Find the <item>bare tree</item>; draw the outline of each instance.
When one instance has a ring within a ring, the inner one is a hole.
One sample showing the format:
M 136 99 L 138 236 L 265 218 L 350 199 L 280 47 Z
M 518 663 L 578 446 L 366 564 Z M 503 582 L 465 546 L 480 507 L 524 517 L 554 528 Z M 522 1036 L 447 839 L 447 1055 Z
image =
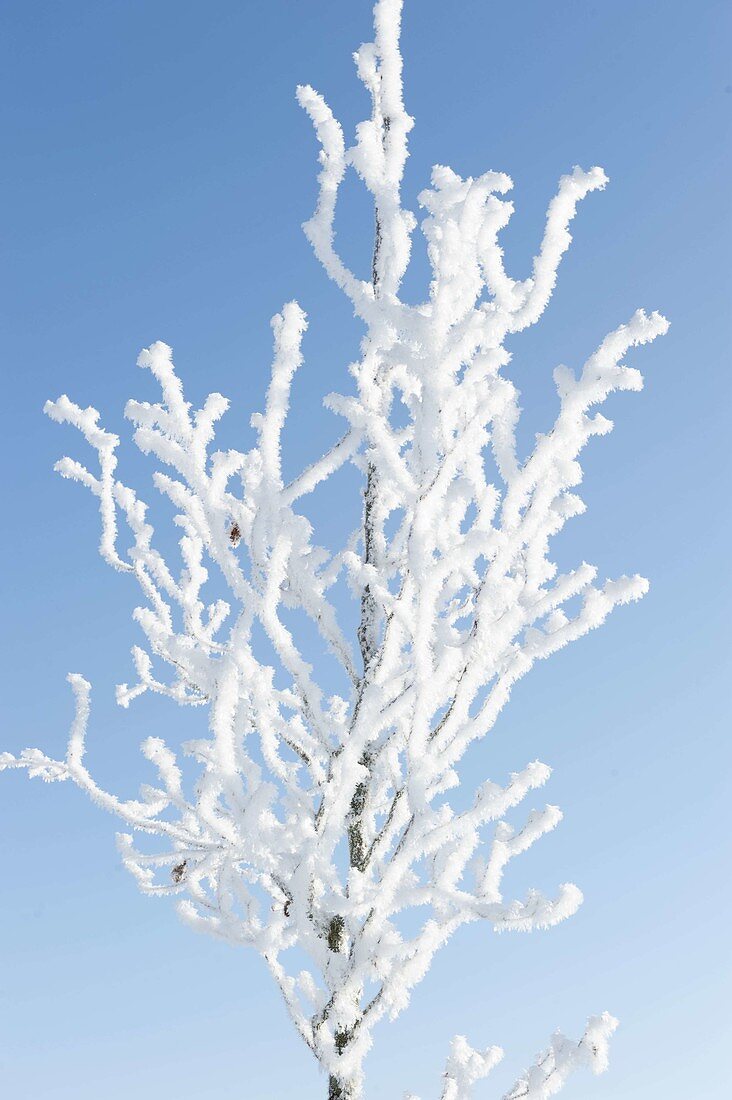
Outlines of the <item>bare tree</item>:
M 103 559 L 138 582 L 143 602 L 133 615 L 146 640 L 132 649 L 137 681 L 117 689 L 122 707 L 149 690 L 208 714 L 208 733 L 183 747 L 190 764 L 186 779 L 174 752 L 155 736 L 141 744 L 159 779 L 128 801 L 99 787 L 83 762 L 91 687 L 79 674 L 70 676 L 77 708 L 65 759 L 55 760 L 36 748 L 0 762 L 46 780 L 70 779 L 129 827 L 157 838 L 155 853 L 137 848 L 129 831 L 117 837 L 124 862 L 146 894 L 172 896 L 188 924 L 260 952 L 280 988 L 295 1027 L 329 1077 L 329 1100 L 356 1100 L 362 1093 L 364 1061 L 377 1021 L 400 1014 L 438 949 L 468 921 L 519 931 L 550 927 L 574 913 L 582 900 L 578 887 L 565 883 L 551 899 L 532 889 L 523 901 L 503 898 L 505 866 L 561 820 L 557 806 L 531 811 L 520 828 L 509 825 L 505 816 L 550 777 L 545 764 L 531 762 L 503 783 L 482 782 L 467 809 L 456 810 L 449 801 L 465 751 L 492 728 L 514 685 L 534 664 L 602 623 L 612 608 L 643 596 L 647 582 L 638 576 L 597 583 L 595 568 L 584 563 L 561 574 L 550 558 L 551 539 L 585 507 L 574 491 L 583 476 L 577 457 L 591 438 L 608 432 L 613 424 L 593 408 L 615 391 L 640 389 L 641 375 L 621 362 L 627 351 L 667 330 L 661 315 L 638 313 L 605 338 L 577 375 L 564 366 L 554 371 L 559 403 L 555 422 L 525 456 L 517 449 L 518 392 L 507 376 L 505 340 L 537 322 L 549 301 L 578 201 L 607 183 L 602 169 L 574 170 L 560 181 L 530 277 L 517 282 L 506 272 L 498 239 L 512 212 L 509 177 L 496 171 L 468 180 L 439 165 L 419 199 L 432 274 L 428 298 L 412 307 L 398 296 L 417 220 L 402 204 L 400 189 L 412 121 L 402 104 L 401 0 L 377 0 L 374 39 L 355 53 L 358 75 L 372 97 L 372 116 L 358 126 L 351 147 L 324 99 L 309 86 L 297 89 L 320 142 L 319 201 L 305 230 L 319 261 L 349 299 L 365 330 L 360 360 L 350 367 L 356 393 L 326 400 L 347 425 L 340 441 L 289 484 L 282 477 L 279 446 L 307 319 L 294 302 L 273 319 L 274 361 L 264 411 L 252 418 L 258 441 L 249 452 L 213 450 L 214 431 L 229 402 L 214 392 L 197 411 L 186 401 L 167 346 L 157 342 L 138 358 L 161 386 L 160 404 L 127 403 L 136 445 L 160 463 L 153 484 L 175 507 L 181 560 L 172 564 L 157 550 L 146 503 L 116 476 L 118 438 L 100 427 L 98 413 L 62 397 L 45 407 L 51 418 L 77 427 L 98 457 L 98 470 L 64 457 L 56 469 L 82 483 L 99 499 Z M 348 462 L 362 472 L 364 490 L 363 522 L 340 550 L 320 548 L 298 502 Z M 615 1021 L 608 1015 L 592 1018 L 578 1043 L 557 1037 L 505 1099 L 550 1097 L 579 1064 L 602 1071 Z M 348 168 L 355 170 L 374 200 L 376 232 L 370 281 L 348 270 L 335 248 L 334 219 L 338 190 Z M 446 1066 L 442 1100 L 463 1100 L 502 1057 L 497 1046 L 480 1053 L 457 1037 Z M 344 693 L 326 697 L 298 638 L 293 611 L 312 620 L 343 671 Z M 354 639 L 341 629 L 334 587 L 344 577 L 360 612 Z M 227 583 L 227 601 L 209 596 L 211 574 Z M 410 932 L 402 919 L 409 910 L 427 915 Z M 274 668 L 257 640 L 263 636 L 277 657 Z M 294 973 L 291 949 L 309 965 Z

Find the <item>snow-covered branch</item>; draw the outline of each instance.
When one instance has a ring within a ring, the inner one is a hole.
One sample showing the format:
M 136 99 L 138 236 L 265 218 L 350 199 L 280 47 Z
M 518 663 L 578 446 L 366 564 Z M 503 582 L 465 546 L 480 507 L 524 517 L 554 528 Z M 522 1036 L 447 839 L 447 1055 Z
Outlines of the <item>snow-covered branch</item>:
M 286 484 L 280 458 L 294 374 L 302 366 L 307 319 L 295 301 L 273 318 L 274 354 L 265 407 L 251 418 L 256 440 L 249 451 L 215 449 L 216 431 L 229 401 L 213 392 L 197 410 L 188 401 L 167 344 L 154 343 L 137 360 L 159 386 L 160 401 L 127 403 L 135 445 L 154 462 L 153 487 L 172 504 L 179 551 L 162 553 L 147 503 L 118 477 L 118 437 L 99 427 L 99 414 L 62 397 L 45 407 L 52 419 L 75 427 L 92 450 L 94 463 L 62 458 L 58 472 L 88 488 L 99 502 L 102 558 L 137 582 L 142 599 L 133 616 L 143 636 L 132 652 L 135 680 L 118 688 L 118 701 L 125 708 L 149 690 L 207 711 L 209 728 L 178 755 L 154 736 L 141 749 L 158 778 L 131 801 L 98 787 L 83 761 L 90 688 L 82 677 L 72 676 L 77 711 L 64 760 L 54 760 L 36 748 L 0 756 L 0 768 L 19 768 L 46 780 L 71 780 L 130 829 L 157 837 L 157 851 L 139 851 L 129 831 L 119 835 L 121 858 L 145 893 L 173 897 L 190 925 L 258 951 L 266 961 L 298 1031 L 329 1074 L 331 1100 L 353 1100 L 360 1095 L 363 1062 L 377 1020 L 400 1013 L 437 952 L 464 923 L 480 920 L 493 929 L 525 931 L 550 927 L 577 911 L 582 893 L 567 883 L 551 899 L 530 888 L 524 901 L 503 899 L 505 866 L 561 822 L 559 808 L 528 809 L 520 826 L 508 819 L 516 807 L 549 779 L 550 769 L 535 761 L 502 784 L 486 781 L 456 810 L 450 800 L 465 752 L 492 729 L 516 682 L 536 663 L 600 625 L 615 608 L 643 596 L 648 582 L 636 576 L 601 581 L 590 563 L 557 567 L 553 539 L 585 506 L 577 495 L 584 447 L 613 426 L 597 409 L 613 392 L 639 390 L 642 376 L 624 357 L 668 329 L 663 316 L 640 311 L 603 340 L 578 373 L 563 365 L 554 372 L 559 408 L 527 454 L 519 446 L 520 405 L 505 341 L 539 320 L 550 299 L 580 200 L 608 183 L 601 168 L 575 169 L 561 179 L 530 274 L 520 281 L 507 274 L 500 237 L 512 214 L 509 177 L 493 170 L 473 180 L 439 165 L 419 199 L 432 278 L 424 302 L 410 306 L 399 295 L 417 222 L 401 197 L 411 120 L 404 105 L 400 49 L 401 0 L 376 0 L 374 40 L 355 52 L 357 75 L 369 94 L 372 114 L 357 126 L 351 145 L 325 99 L 308 86 L 297 90 L 321 146 L 316 210 L 304 229 L 322 266 L 350 300 L 364 327 L 360 359 L 350 367 L 355 391 L 327 396 L 327 406 L 345 422 L 338 442 Z M 554 1094 L 579 1063 L 602 1069 L 614 1020 L 595 1018 L 578 1045 L 559 1037 L 505 1098 L 537 1100 Z M 338 552 L 320 546 L 301 501 L 349 463 L 363 478 L 363 519 Z M 348 171 L 355 171 L 373 201 L 376 232 L 368 280 L 349 270 L 336 248 L 338 193 Z M 480 1054 L 457 1038 L 446 1069 L 443 1100 L 463 1100 L 501 1057 L 497 1047 Z M 341 694 L 325 695 L 322 671 L 293 624 L 303 616 L 316 628 L 341 671 Z M 359 625 L 351 638 L 336 581 L 347 580 Z M 308 966 L 293 973 L 289 952 L 295 947 Z
M 607 1013 L 589 1020 L 584 1034 L 578 1042 L 570 1041 L 558 1031 L 552 1038 L 550 1047 L 537 1057 L 536 1061 L 505 1096 L 503 1100 L 546 1100 L 560 1091 L 572 1073 L 579 1068 L 589 1068 L 595 1075 L 607 1070 L 609 1041 L 619 1022 Z

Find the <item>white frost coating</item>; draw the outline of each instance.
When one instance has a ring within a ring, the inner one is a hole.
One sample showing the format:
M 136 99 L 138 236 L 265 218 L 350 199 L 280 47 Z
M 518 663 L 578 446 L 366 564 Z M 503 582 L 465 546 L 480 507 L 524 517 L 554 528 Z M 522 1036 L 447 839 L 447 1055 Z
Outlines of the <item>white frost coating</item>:
M 504 1052 L 500 1047 L 494 1046 L 489 1048 L 484 1052 L 475 1051 L 463 1036 L 456 1036 L 452 1041 L 450 1055 L 446 1063 L 445 1082 L 441 1100 L 467 1100 L 472 1094 L 472 1085 L 486 1077 L 502 1059 Z
M 287 485 L 282 480 L 280 444 L 307 319 L 294 302 L 273 319 L 274 361 L 264 411 L 252 418 L 258 440 L 249 452 L 213 450 L 216 427 L 229 402 L 214 392 L 197 411 L 186 400 L 167 345 L 156 342 L 138 359 L 161 386 L 161 403 L 128 402 L 136 445 L 157 462 L 153 485 L 174 505 L 181 560 L 167 560 L 157 549 L 146 503 L 117 477 L 117 437 L 99 428 L 98 414 L 63 397 L 45 407 L 51 418 L 78 428 L 98 458 L 98 473 L 67 457 L 56 468 L 99 498 L 104 560 L 135 577 L 142 595 L 134 617 L 145 641 L 132 649 L 136 681 L 117 690 L 124 707 L 148 690 L 208 711 L 208 728 L 183 748 L 196 782 L 184 782 L 182 764 L 160 738 L 148 737 L 141 749 L 158 776 L 128 802 L 99 788 L 83 763 L 90 685 L 73 675 L 76 712 L 65 759 L 55 761 L 36 748 L 0 756 L 0 768 L 20 768 L 46 780 L 71 779 L 130 829 L 118 836 L 122 859 L 145 893 L 174 897 L 190 925 L 260 952 L 280 988 L 295 1026 L 329 1076 L 331 1100 L 354 1100 L 362 1093 L 363 1065 L 377 1020 L 400 1014 L 438 949 L 463 925 L 479 919 L 498 931 L 546 928 L 571 915 L 582 901 L 578 887 L 565 883 L 550 897 L 529 889 L 524 901 L 503 897 L 503 876 L 508 863 L 560 823 L 558 807 L 531 810 L 511 825 L 505 817 L 549 779 L 549 768 L 534 761 L 502 783 L 484 782 L 459 807 L 450 799 L 466 749 L 491 729 L 518 679 L 537 662 L 601 624 L 614 607 L 642 597 L 648 584 L 638 576 L 600 582 L 587 562 L 560 573 L 551 558 L 552 538 L 585 506 L 576 494 L 584 445 L 613 426 L 595 409 L 614 391 L 640 389 L 641 375 L 622 361 L 628 351 L 666 331 L 664 318 L 639 312 L 605 339 L 579 372 L 556 368 L 557 417 L 525 455 L 518 450 L 519 394 L 506 372 L 505 338 L 536 322 L 549 300 L 579 200 L 607 183 L 601 169 L 575 170 L 561 180 L 530 277 L 518 282 L 507 273 L 498 237 L 511 215 L 510 178 L 494 171 L 468 180 L 439 165 L 420 199 L 432 276 L 427 300 L 413 307 L 398 298 L 416 222 L 399 195 L 412 120 L 403 106 L 399 0 L 378 0 L 374 41 L 357 50 L 356 67 L 373 106 L 350 148 L 325 99 L 306 86 L 297 91 L 321 142 L 318 207 L 305 229 L 317 256 L 367 326 L 352 396 L 330 395 L 327 405 L 347 421 L 340 442 Z M 364 473 L 364 521 L 341 550 L 320 548 L 297 502 L 348 462 Z M 559 1037 L 508 1095 L 509 1100 L 550 1097 L 579 1064 L 603 1070 L 613 1019 L 593 1019 L 578 1045 Z M 369 280 L 357 279 L 337 255 L 334 230 L 337 193 L 347 170 L 356 170 L 375 202 L 376 241 Z M 443 1100 L 462 1100 L 499 1060 L 498 1047 L 481 1054 L 456 1038 L 444 1078 Z M 327 697 L 295 624 L 307 617 L 343 670 L 342 694 Z M 361 614 L 356 638 L 343 631 L 331 589 L 343 574 Z M 136 849 L 132 833 L 140 830 L 159 838 L 155 853 Z M 210 595 L 209 573 L 224 580 L 227 600 Z
M 536 1061 L 505 1096 L 503 1100 L 546 1100 L 560 1091 L 571 1074 L 578 1068 L 586 1067 L 596 1074 L 603 1073 L 608 1067 L 608 1042 L 618 1025 L 618 1021 L 605 1012 L 600 1016 L 590 1018 L 582 1039 L 578 1042 L 569 1041 L 559 1032 L 555 1033 L 547 1050 L 537 1057 Z

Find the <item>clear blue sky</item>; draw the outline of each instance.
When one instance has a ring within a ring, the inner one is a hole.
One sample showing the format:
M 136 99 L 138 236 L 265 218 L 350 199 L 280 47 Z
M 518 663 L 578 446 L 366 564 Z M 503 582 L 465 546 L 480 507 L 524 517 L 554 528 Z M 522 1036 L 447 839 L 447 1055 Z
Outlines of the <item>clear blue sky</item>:
M 579 916 L 548 933 L 510 937 L 471 927 L 443 952 L 399 1023 L 381 1028 L 369 1066 L 369 1100 L 396 1100 L 407 1087 L 431 1100 L 451 1034 L 507 1047 L 506 1065 L 477 1095 L 495 1097 L 557 1026 L 578 1034 L 587 1013 L 608 1009 L 621 1018 L 610 1074 L 596 1081 L 577 1078 L 566 1100 L 712 1100 L 723 1096 L 730 1035 L 729 864 L 729 386 L 731 18 L 722 0 L 527 0 L 516 2 L 410 0 L 404 30 L 408 106 L 417 119 L 405 188 L 412 203 L 436 160 L 469 175 L 494 167 L 514 176 L 517 213 L 506 239 L 513 271 L 524 272 L 558 176 L 575 164 L 604 166 L 612 185 L 584 202 L 557 293 L 543 323 L 512 348 L 532 431 L 551 415 L 550 371 L 559 360 L 576 365 L 638 306 L 661 309 L 673 321 L 670 335 L 632 358 L 646 376 L 646 390 L 613 402 L 616 431 L 590 448 L 584 494 L 590 508 L 562 542 L 563 562 L 588 559 L 609 575 L 637 569 L 653 581 L 649 597 L 524 679 L 491 738 L 469 761 L 469 773 L 499 779 L 536 756 L 556 767 L 546 798 L 564 807 L 565 823 L 515 866 L 514 890 L 576 880 L 587 896 Z M 366 107 L 349 56 L 370 30 L 370 1 L 192 0 L 5 0 L 1 14 L 3 410 L 3 748 L 37 744 L 61 752 L 71 709 L 65 673 L 80 670 L 96 685 L 90 760 L 105 782 L 129 794 L 138 775 L 136 745 L 149 732 L 186 733 L 197 719 L 151 700 L 123 713 L 112 705 L 112 685 L 129 677 L 135 594 L 96 557 L 97 522 L 89 496 L 51 473 L 52 462 L 78 442 L 41 415 L 42 401 L 63 391 L 102 410 L 107 425 L 121 427 L 124 399 L 153 393 L 134 364 L 139 347 L 161 338 L 172 344 L 194 400 L 214 388 L 233 398 L 229 438 L 242 442 L 266 384 L 272 313 L 296 296 L 311 317 L 286 460 L 293 468 L 338 431 L 319 399 L 340 384 L 361 333 L 317 266 L 299 229 L 313 204 L 316 148 L 307 121 L 293 101 L 296 82 L 313 82 L 350 125 Z M 321 1100 L 326 1085 L 293 1032 L 258 959 L 189 932 L 167 904 L 143 898 L 118 866 L 111 821 L 68 785 L 47 787 L 11 773 L 0 780 L 0 1092 L 14 1100 L 200 1100 Z M 347 195 L 341 228 L 348 254 L 366 271 L 371 221 L 356 187 Z M 133 478 L 148 468 L 130 457 Z

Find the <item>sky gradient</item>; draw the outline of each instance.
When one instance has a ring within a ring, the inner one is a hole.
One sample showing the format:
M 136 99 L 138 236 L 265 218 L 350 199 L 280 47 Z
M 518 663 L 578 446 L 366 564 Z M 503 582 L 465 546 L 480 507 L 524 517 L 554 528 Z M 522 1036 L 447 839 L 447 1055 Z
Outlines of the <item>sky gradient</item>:
M 558 0 L 554 3 L 410 0 L 403 31 L 407 107 L 416 119 L 404 186 L 412 209 L 434 162 L 474 176 L 490 168 L 511 174 L 517 211 L 504 239 L 510 272 L 525 274 L 559 176 L 575 164 L 604 166 L 611 185 L 582 203 L 554 299 L 538 327 L 513 341 L 510 372 L 522 391 L 527 435 L 548 426 L 554 407 L 551 369 L 561 361 L 575 367 L 636 308 L 659 309 L 672 321 L 670 334 L 627 358 L 646 378 L 644 393 L 611 399 L 615 431 L 585 452 L 584 515 L 560 538 L 559 563 L 596 562 L 602 576 L 638 571 L 652 580 L 642 604 L 616 611 L 606 626 L 537 667 L 519 685 L 490 738 L 466 759 L 466 775 L 500 780 L 538 756 L 556 770 L 543 795 L 566 813 L 561 826 L 518 861 L 509 881 L 515 892 L 577 881 L 587 900 L 577 916 L 552 930 L 523 937 L 468 927 L 440 955 L 399 1022 L 380 1028 L 367 1068 L 367 1100 L 397 1100 L 407 1088 L 432 1100 L 452 1034 L 506 1047 L 505 1064 L 476 1091 L 476 1100 L 499 1095 L 557 1027 L 579 1035 L 587 1015 L 607 1009 L 620 1018 L 609 1074 L 594 1082 L 578 1074 L 562 1095 L 568 1100 L 716 1100 L 724 1094 L 724 1060 L 732 1037 L 729 1003 L 729 545 L 730 541 L 729 216 L 732 12 L 718 0 Z M 349 131 L 367 109 L 350 53 L 371 34 L 369 0 L 191 2 L 187 0 L 7 0 L 2 7 L 2 332 L 4 375 L 2 576 L 4 583 L 2 750 L 35 745 L 61 753 L 72 708 L 65 673 L 80 671 L 94 684 L 89 763 L 106 785 L 130 796 L 142 776 L 136 747 L 147 734 L 189 736 L 203 717 L 154 698 L 116 709 L 112 686 L 130 678 L 136 593 L 97 556 L 98 520 L 89 494 L 52 474 L 60 454 L 82 455 L 81 442 L 42 416 L 43 401 L 62 392 L 100 409 L 105 426 L 127 435 L 121 411 L 128 396 L 154 400 L 152 382 L 134 367 L 140 348 L 159 338 L 171 344 L 192 401 L 215 389 L 232 398 L 224 439 L 244 448 L 267 384 L 273 314 L 295 296 L 310 317 L 284 461 L 293 472 L 337 436 L 340 424 L 321 407 L 322 395 L 340 387 L 361 335 L 345 301 L 319 268 L 300 229 L 315 198 L 316 144 L 293 87 L 307 81 L 323 92 Z M 143 898 L 121 868 L 114 847 L 115 824 L 71 786 L 0 776 L 0 1092 L 16 1100 L 204 1100 L 322 1100 L 327 1084 L 292 1029 L 260 960 L 189 931 L 166 902 Z M 371 217 L 357 184 L 348 186 L 338 228 L 345 253 L 360 273 L 369 270 Z M 404 291 L 410 299 L 424 293 L 425 257 L 419 248 Z M 142 489 L 150 467 L 127 448 L 121 468 Z M 325 510 L 317 518 L 327 539 L 336 519 Z

